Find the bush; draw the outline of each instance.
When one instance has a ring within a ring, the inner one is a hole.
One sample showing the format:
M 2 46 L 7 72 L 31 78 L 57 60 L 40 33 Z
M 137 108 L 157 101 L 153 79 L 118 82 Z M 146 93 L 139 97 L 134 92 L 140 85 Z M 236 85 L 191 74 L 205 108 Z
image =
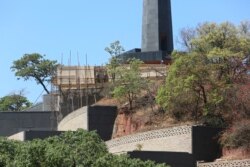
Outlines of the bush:
M 95 132 L 88 132 L 84 130 L 77 130 L 76 132 L 68 131 L 59 136 L 50 137 L 44 140 L 37 139 L 32 141 L 20 142 L 4 139 L 0 139 L 0 167 L 128 167 L 126 166 L 135 167 L 164 167 L 167 165 L 157 165 L 151 161 L 146 161 L 146 162 L 136 159 L 131 159 L 127 156 L 120 156 L 109 154 L 107 148 L 105 144 Z
M 19 142 L 15 141 L 8 140 L 4 138 L 0 138 L 0 167 L 10 167 L 16 154 L 16 149 L 18 145 L 19 144 L 20 144 Z
M 230 149 L 235 149 L 242 148 L 246 150 L 250 150 L 250 121 L 248 120 L 246 121 L 242 121 L 238 123 L 236 123 L 230 128 L 225 131 L 222 135 L 220 139 L 220 142 L 225 148 Z
M 105 156 L 100 158 L 94 163 L 92 167 L 167 167 L 167 165 L 163 164 L 157 164 L 152 161 L 144 161 L 137 159 L 131 159 L 126 155 L 119 155 L 106 154 Z

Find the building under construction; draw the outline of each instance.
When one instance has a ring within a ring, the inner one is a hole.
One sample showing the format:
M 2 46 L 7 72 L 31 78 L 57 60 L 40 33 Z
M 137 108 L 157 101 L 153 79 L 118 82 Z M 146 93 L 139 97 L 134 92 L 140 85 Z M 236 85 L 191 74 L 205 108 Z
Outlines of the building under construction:
M 53 106 L 55 109 L 49 108 L 52 110 L 60 111 L 60 114 L 62 114 L 62 117 L 75 110 L 84 106 L 92 104 L 96 102 L 102 97 L 101 93 L 103 89 L 108 86 L 110 81 L 111 81 L 111 77 L 108 73 L 106 67 L 100 66 L 59 66 L 57 69 L 56 74 L 53 78 L 52 85 L 52 94 L 47 96 L 45 99 L 46 103 L 50 105 L 47 106 Z M 142 64 L 140 67 L 141 77 L 150 78 L 165 77 L 167 69 L 167 66 L 163 64 L 154 65 L 150 64 Z M 124 68 L 130 68 L 125 63 Z M 52 105 L 48 103 L 51 101 Z

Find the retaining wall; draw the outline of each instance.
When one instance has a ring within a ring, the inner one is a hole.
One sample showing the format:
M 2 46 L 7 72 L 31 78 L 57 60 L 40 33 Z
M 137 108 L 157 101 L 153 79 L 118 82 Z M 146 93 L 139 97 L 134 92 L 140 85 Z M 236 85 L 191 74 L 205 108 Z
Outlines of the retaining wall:
M 78 128 L 82 128 L 83 129 L 88 130 L 88 107 L 83 107 L 69 114 L 63 119 L 62 120 L 58 125 L 58 131 L 66 131 L 70 130 L 74 131 L 78 129 Z
M 0 136 L 9 136 L 13 135 L 22 131 L 31 130 L 42 130 L 47 131 L 56 130 L 57 124 L 56 118 L 54 112 L 48 112 L 44 111 L 40 112 L 35 112 L 29 111 L 31 112 L 0 112 Z
M 234 160 L 229 161 L 231 160 L 225 161 L 221 161 L 210 163 L 199 163 L 198 162 L 197 167 L 250 167 L 250 159 L 245 159 L 247 160 L 236 160 L 232 161 Z
M 157 163 L 166 163 L 166 164 L 171 166 L 172 167 L 196 167 L 196 162 L 192 154 L 187 153 L 173 152 L 161 152 L 143 151 L 135 151 L 131 152 L 128 152 L 129 157 L 132 158 L 138 158 L 144 161 L 149 160 L 151 160 Z
M 15 140 L 23 141 L 37 139 L 44 139 L 49 137 L 56 136 L 60 135 L 62 132 L 63 131 L 34 131 L 31 130 L 27 131 L 23 131 L 8 137 L 8 139 Z
M 106 142 L 109 152 L 114 153 L 119 153 L 137 150 L 139 149 L 143 151 L 164 151 L 179 152 L 183 152 L 192 153 L 192 126 L 180 126 L 178 127 L 174 127 L 158 130 L 151 131 L 137 134 L 127 136 L 111 140 Z
M 91 131 L 95 130 L 100 136 L 103 140 L 110 140 L 112 136 L 113 128 L 115 119 L 117 115 L 117 107 L 109 106 L 90 106 L 88 107 L 84 107 L 77 110 L 69 114 L 59 123 L 58 128 L 59 131 L 67 131 L 69 130 L 74 131 L 80 128 L 86 130 Z
M 24 131 L 21 132 L 17 133 L 8 137 L 8 139 L 13 140 L 15 140 L 24 141 L 24 137 L 25 139 L 24 134 L 25 136 Z

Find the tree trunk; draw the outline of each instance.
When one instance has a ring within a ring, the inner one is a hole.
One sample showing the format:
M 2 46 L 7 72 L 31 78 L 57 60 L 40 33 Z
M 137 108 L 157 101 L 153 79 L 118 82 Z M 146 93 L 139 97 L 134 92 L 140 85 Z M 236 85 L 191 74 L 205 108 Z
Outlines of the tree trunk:
M 40 78 L 36 77 L 36 78 L 38 81 L 43 87 L 47 94 L 50 94 L 49 90 L 48 90 Z
M 202 91 L 203 98 L 204 104 L 207 104 L 207 99 L 205 90 L 204 86 L 200 85 L 200 87 Z

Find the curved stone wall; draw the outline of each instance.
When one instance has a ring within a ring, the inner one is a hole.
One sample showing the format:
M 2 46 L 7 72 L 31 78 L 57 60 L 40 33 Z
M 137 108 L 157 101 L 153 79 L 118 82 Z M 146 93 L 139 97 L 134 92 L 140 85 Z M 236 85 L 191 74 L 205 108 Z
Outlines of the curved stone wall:
M 135 150 L 150 151 L 163 151 L 182 152 L 186 152 L 191 153 L 192 151 L 192 127 L 190 126 L 181 126 L 177 127 L 174 127 L 158 130 L 151 131 L 127 136 L 111 140 L 106 142 L 109 152 L 114 153 L 119 153 L 131 151 Z
M 8 139 L 13 140 L 25 141 L 24 140 L 24 131 L 17 133 L 8 137 Z
M 65 131 L 69 130 L 73 131 L 78 129 L 81 128 L 87 130 L 88 130 L 88 107 L 83 107 L 69 114 L 61 121 L 60 122 L 58 126 L 58 131 Z

